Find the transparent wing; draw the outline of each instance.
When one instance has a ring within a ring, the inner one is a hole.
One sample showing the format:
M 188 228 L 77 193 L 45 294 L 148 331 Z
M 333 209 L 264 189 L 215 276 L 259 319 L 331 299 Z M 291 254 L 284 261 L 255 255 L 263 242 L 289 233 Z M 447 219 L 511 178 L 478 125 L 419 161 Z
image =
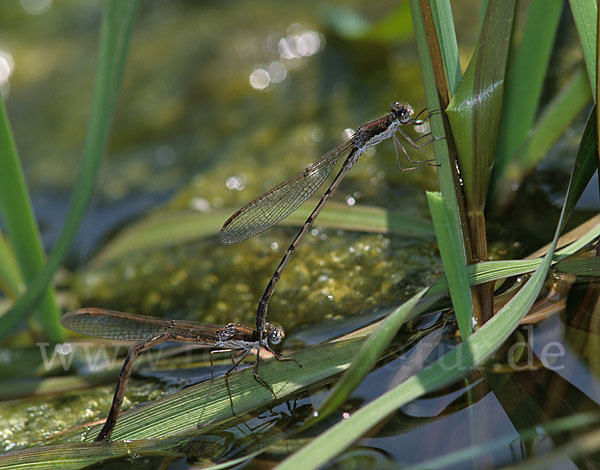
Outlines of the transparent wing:
M 289 215 L 316 192 L 330 174 L 339 158 L 348 154 L 353 147 L 354 139 L 351 138 L 342 144 L 324 155 L 316 162 L 306 168 L 300 173 L 286 180 L 251 202 L 235 213 L 226 221 L 221 230 L 219 240 L 226 245 L 238 243 L 254 236 L 266 230 L 285 218 Z
M 91 336 L 108 339 L 139 342 L 147 340 L 166 333 L 171 333 L 183 336 L 196 336 L 197 342 L 201 343 L 200 338 L 214 338 L 219 327 L 204 325 L 196 322 L 177 320 L 167 320 L 154 317 L 144 316 L 97 308 L 82 308 L 66 314 L 60 320 L 62 325 L 72 331 Z
M 152 320 L 148 321 L 148 317 L 144 317 L 132 314 L 125 314 L 121 312 L 92 308 L 84 308 L 65 314 L 61 319 L 61 324 L 66 328 L 79 333 L 100 338 L 131 341 L 143 341 L 158 335 L 165 331 L 165 323 L 157 322 Z

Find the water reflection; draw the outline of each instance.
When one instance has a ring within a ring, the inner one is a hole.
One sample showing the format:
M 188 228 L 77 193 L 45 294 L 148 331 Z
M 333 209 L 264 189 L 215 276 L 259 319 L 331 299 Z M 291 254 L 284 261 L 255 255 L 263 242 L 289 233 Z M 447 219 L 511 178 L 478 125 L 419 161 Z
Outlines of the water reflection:
M 20 0 L 21 5 L 24 10 L 29 14 L 34 15 L 40 15 L 44 13 L 50 9 L 52 5 L 52 0 Z
M 259 90 L 264 90 L 272 83 L 276 84 L 284 81 L 287 76 L 288 69 L 293 68 L 296 66 L 292 61 L 305 57 L 309 57 L 322 50 L 324 43 L 324 38 L 320 33 L 310 30 L 305 31 L 305 27 L 300 24 L 294 24 L 288 28 L 288 35 L 278 39 L 276 48 L 279 59 L 272 62 L 266 69 L 261 67 L 254 69 L 249 76 L 249 81 L 252 88 Z M 272 48 L 272 45 L 279 36 L 278 34 L 274 33 L 267 38 L 267 49 Z M 288 66 L 284 65 L 287 60 Z
M 14 60 L 11 53 L 5 50 L 0 49 L 0 90 L 3 96 L 7 97 L 10 87 L 9 79 L 12 74 L 14 67 Z
M 281 58 L 290 60 L 293 59 L 298 59 L 302 57 L 307 57 L 312 55 L 319 51 L 321 47 L 321 38 L 317 32 L 313 31 L 308 31 L 301 34 L 287 36 L 279 41 L 278 48 Z

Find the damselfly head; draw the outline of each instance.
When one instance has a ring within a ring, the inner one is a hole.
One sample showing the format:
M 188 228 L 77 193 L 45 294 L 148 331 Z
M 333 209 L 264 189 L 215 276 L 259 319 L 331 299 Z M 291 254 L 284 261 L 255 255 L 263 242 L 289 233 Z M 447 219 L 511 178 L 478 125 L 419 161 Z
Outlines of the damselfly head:
M 283 340 L 285 336 L 285 332 L 281 326 L 275 324 L 267 323 L 266 329 L 268 342 L 273 345 L 277 345 Z
M 414 114 L 414 110 L 409 104 L 403 103 L 395 102 L 391 104 L 391 112 L 400 123 L 401 124 L 406 124 L 410 122 Z

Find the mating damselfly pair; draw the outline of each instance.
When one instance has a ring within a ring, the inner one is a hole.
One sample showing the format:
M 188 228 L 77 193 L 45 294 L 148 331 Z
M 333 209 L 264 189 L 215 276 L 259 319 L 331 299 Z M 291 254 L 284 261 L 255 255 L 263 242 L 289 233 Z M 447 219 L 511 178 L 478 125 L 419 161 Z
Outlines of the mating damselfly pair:
M 272 388 L 258 375 L 259 354 L 261 346 L 279 360 L 290 360 L 273 350 L 271 346 L 280 343 L 284 335 L 282 328 L 267 323 L 268 306 L 278 281 L 301 241 L 325 205 L 346 175 L 365 151 L 390 138 L 394 141 L 399 170 L 409 170 L 432 164 L 431 160 L 413 161 L 398 139 L 398 134 L 414 148 L 419 149 L 423 146 L 407 134 L 403 128 L 422 125 L 431 113 L 420 119 L 425 110 L 415 116 L 411 105 L 394 102 L 388 114 L 359 126 L 353 136 L 321 157 L 298 174 L 286 180 L 251 202 L 235 213 L 226 221 L 219 235 L 219 240 L 227 245 L 244 241 L 268 229 L 289 215 L 314 194 L 332 172 L 337 162 L 343 160 L 341 167 L 322 197 L 288 248 L 268 283 L 259 301 L 256 316 L 256 326 L 255 330 L 233 323 L 223 326 L 212 326 L 190 321 L 168 320 L 94 308 L 82 309 L 66 314 L 61 321 L 65 327 L 84 334 L 110 339 L 118 339 L 135 342 L 123 364 L 108 417 L 96 440 L 100 441 L 109 439 L 117 419 L 134 362 L 140 352 L 167 341 L 194 343 L 218 352 L 226 350 L 233 352 L 232 365 L 226 373 L 225 377 L 240 364 L 251 351 L 257 351 L 253 372 L 255 379 L 275 395 Z M 413 167 L 401 168 L 398 152 L 398 146 Z

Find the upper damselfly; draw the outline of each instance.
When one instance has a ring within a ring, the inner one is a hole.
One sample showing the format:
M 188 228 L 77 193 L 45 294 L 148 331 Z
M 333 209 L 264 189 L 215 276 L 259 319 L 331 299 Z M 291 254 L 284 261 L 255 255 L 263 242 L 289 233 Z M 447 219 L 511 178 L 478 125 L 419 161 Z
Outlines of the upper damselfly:
M 335 165 L 340 159 L 344 159 L 342 166 L 330 185 L 286 251 L 277 268 L 270 279 L 259 301 L 256 316 L 256 329 L 262 339 L 267 335 L 267 315 L 268 305 L 278 281 L 296 249 L 316 218 L 347 173 L 366 150 L 391 137 L 396 147 L 396 154 L 399 163 L 397 148 L 399 147 L 413 167 L 399 169 L 404 170 L 414 169 L 420 166 L 430 164 L 431 160 L 419 161 L 412 160 L 398 139 L 397 134 L 401 135 L 411 146 L 418 149 L 422 147 L 404 131 L 403 126 L 421 126 L 431 113 L 423 119 L 418 118 L 425 110 L 415 116 L 413 109 L 410 105 L 394 102 L 388 114 L 359 126 L 354 135 L 337 147 L 324 154 L 318 161 L 308 166 L 300 173 L 286 180 L 252 201 L 232 215 L 224 224 L 219 235 L 219 240 L 226 245 L 238 243 L 254 236 L 266 230 L 288 216 L 317 191 L 331 173 Z

